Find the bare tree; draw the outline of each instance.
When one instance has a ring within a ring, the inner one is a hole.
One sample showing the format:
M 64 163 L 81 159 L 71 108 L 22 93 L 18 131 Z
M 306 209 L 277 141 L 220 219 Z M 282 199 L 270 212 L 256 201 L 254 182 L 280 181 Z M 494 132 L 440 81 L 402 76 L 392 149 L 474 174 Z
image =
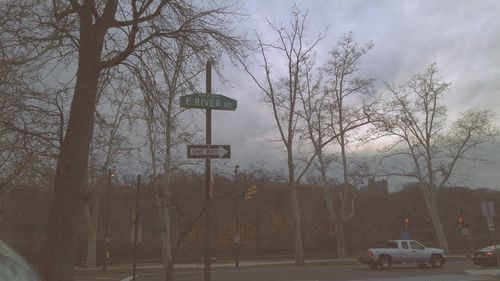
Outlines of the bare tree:
M 319 34 L 312 44 L 307 45 L 305 41 L 305 21 L 308 13 L 303 13 L 295 7 L 292 13 L 289 26 L 278 26 L 268 23 L 277 38 L 277 44 L 264 43 L 261 38 L 257 36 L 259 50 L 263 61 L 264 81 L 262 82 L 245 66 L 247 72 L 265 95 L 265 101 L 272 107 L 274 119 L 280 135 L 280 140 L 285 147 L 287 160 L 290 209 L 294 233 L 295 258 L 296 264 L 304 264 L 304 258 L 302 238 L 302 226 L 299 202 L 297 192 L 297 184 L 309 166 L 310 162 L 306 165 L 301 173 L 297 173 L 296 161 L 294 154 L 296 147 L 297 125 L 299 121 L 300 98 L 299 96 L 304 72 L 311 58 L 313 48 L 325 37 Z M 286 76 L 276 80 L 273 73 L 269 58 L 271 52 L 277 52 L 286 62 Z
M 14 181 L 21 182 L 33 187 L 38 186 L 38 189 L 47 191 L 52 183 L 54 167 L 63 137 L 65 120 L 65 105 L 67 105 L 66 88 L 55 89 L 46 87 L 41 89 L 39 84 L 28 81 L 34 77 L 29 74 L 32 66 L 20 65 L 15 67 L 9 75 L 14 75 L 0 84 L 0 191 L 5 201 Z
M 146 49 L 155 41 L 161 45 L 161 38 L 170 38 L 183 41 L 189 48 L 197 49 L 207 45 L 217 46 L 229 52 L 238 52 L 239 41 L 228 27 L 234 12 L 230 6 L 223 6 L 213 2 L 198 5 L 174 0 L 143 1 L 135 0 L 125 2 L 116 0 L 104 1 L 82 0 L 65 2 L 56 0 L 51 2 L 43 1 L 9 1 L 7 5 L 14 8 L 10 12 L 19 14 L 8 27 L 16 30 L 10 33 L 13 37 L 9 44 L 23 46 L 28 42 L 35 42 L 35 50 L 51 50 L 46 53 L 40 52 L 48 63 L 57 66 L 62 66 L 69 60 L 78 59 L 73 97 L 64 139 L 58 159 L 54 188 L 54 192 L 46 238 L 45 250 L 41 272 L 43 280 L 73 280 L 73 269 L 76 252 L 76 233 L 83 207 L 85 196 L 84 186 L 93 127 L 99 80 L 103 70 L 119 65 L 133 53 Z M 208 51 L 202 55 L 211 55 Z
M 101 204 L 101 199 L 105 188 L 110 188 L 112 174 L 116 174 L 118 171 L 111 171 L 114 165 L 120 157 L 127 156 L 134 148 L 130 143 L 128 139 L 122 132 L 126 122 L 131 123 L 137 118 L 134 111 L 138 104 L 133 99 L 133 84 L 129 81 L 130 75 L 126 73 L 125 74 L 113 75 L 113 81 L 106 81 L 102 83 L 98 105 L 96 109 L 96 119 L 91 146 L 91 153 L 87 178 L 87 183 L 86 198 L 84 206 L 84 216 L 87 228 L 87 266 L 91 267 L 95 267 L 97 263 L 97 233 L 99 222 L 99 212 Z
M 338 194 L 338 202 L 337 206 L 327 202 L 334 199 L 325 191 L 325 198 L 330 217 L 335 226 L 335 231 L 337 239 L 337 253 L 339 258 L 346 257 L 346 246 L 344 230 L 344 223 L 350 219 L 355 214 L 355 206 L 354 202 L 356 190 L 349 177 L 350 162 L 347 153 L 348 148 L 355 139 L 355 133 L 362 127 L 370 123 L 372 103 L 366 98 L 373 93 L 372 80 L 360 78 L 358 73 L 361 58 L 373 47 L 373 42 L 362 46 L 354 40 L 352 32 L 342 36 L 339 40 L 336 47 L 330 53 L 330 58 L 327 63 L 325 76 L 328 81 L 326 88 L 330 120 L 329 124 L 330 134 L 334 136 L 340 149 L 342 173 L 342 177 L 340 181 L 342 185 L 341 190 Z M 327 170 L 326 162 L 320 161 L 322 179 L 326 178 L 323 173 Z M 328 189 L 327 182 L 323 181 L 324 190 Z
M 176 249 L 190 229 L 182 230 L 182 225 L 176 224 L 181 219 L 176 211 L 181 208 L 173 195 L 173 172 L 180 168 L 180 162 L 174 158 L 175 149 L 181 144 L 189 143 L 196 132 L 192 130 L 180 120 L 179 115 L 183 112 L 178 103 L 179 96 L 187 92 L 193 92 L 197 76 L 202 72 L 204 63 L 198 59 L 195 51 L 190 49 L 183 43 L 172 41 L 170 47 L 166 51 L 162 45 L 156 47 L 140 58 L 141 66 L 129 65 L 137 79 L 144 97 L 145 110 L 144 114 L 147 127 L 147 137 L 150 154 L 153 179 L 151 183 L 155 191 L 155 199 L 159 215 L 159 223 L 162 233 L 162 250 L 163 266 L 166 271 L 167 280 L 173 280 L 173 267 L 178 252 Z
M 310 66 L 304 74 L 305 83 L 300 92 L 303 108 L 301 115 L 305 122 L 303 133 L 310 141 L 317 155 L 317 160 L 314 164 L 320 175 L 320 184 L 323 188 L 324 198 L 331 223 L 334 224 L 337 241 L 337 255 L 341 258 L 346 256 L 346 245 L 344 231 L 344 222 L 348 221 L 354 214 L 355 188 L 350 180 L 352 172 L 346 151 L 348 147 L 348 140 L 354 139 L 354 133 L 371 122 L 371 114 L 370 109 L 374 103 L 368 103 L 365 96 L 371 93 L 371 80 L 357 77 L 357 73 L 361 58 L 374 44 L 369 44 L 362 46 L 355 42 L 350 32 L 339 39 L 336 49 L 330 52 L 331 56 L 325 67 L 318 71 L 315 79 Z M 328 153 L 325 148 L 333 142 L 339 145 L 341 153 L 342 178 L 340 192 L 336 192 L 329 177 L 329 168 L 336 159 L 333 155 Z
M 388 149 L 388 155 L 384 158 L 404 157 L 410 160 L 412 164 L 409 169 L 400 169 L 387 174 L 415 178 L 420 187 L 434 227 L 435 232 L 441 248 L 449 250 L 448 244 L 438 212 L 438 190 L 448 184 L 450 179 L 460 163 L 474 156 L 481 144 L 490 141 L 497 135 L 497 131 L 492 122 L 492 112 L 485 110 L 475 110 L 466 112 L 456 122 L 452 123 L 451 130 L 446 130 L 446 108 L 442 103 L 443 96 L 449 91 L 450 84 L 441 80 L 439 76 L 436 64 L 431 64 L 424 73 L 413 76 L 408 82 L 399 86 L 388 84 L 386 89 L 392 94 L 393 98 L 385 115 L 386 119 L 383 123 L 384 132 L 397 139 Z

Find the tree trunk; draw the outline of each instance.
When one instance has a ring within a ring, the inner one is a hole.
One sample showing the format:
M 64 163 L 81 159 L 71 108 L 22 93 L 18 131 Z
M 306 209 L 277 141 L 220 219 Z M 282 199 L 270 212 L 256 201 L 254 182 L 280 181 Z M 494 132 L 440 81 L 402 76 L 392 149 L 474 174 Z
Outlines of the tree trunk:
M 169 265 L 165 268 L 166 270 L 166 276 L 165 280 L 167 281 L 171 281 L 174 280 L 173 275 L 174 266 L 174 262 L 172 260 L 167 264 Z
M 325 163 L 323 157 L 322 153 L 318 153 L 318 160 L 320 164 L 321 180 L 321 185 L 323 188 L 323 192 L 329 220 L 333 225 L 335 230 L 335 234 L 337 247 L 337 258 L 346 258 L 346 244 L 344 228 L 344 222 L 342 217 L 343 215 L 343 211 L 337 212 L 334 207 L 332 195 L 327 183 L 327 179 L 326 172 L 327 168 Z M 340 208 L 345 208 L 343 203 Z
M 294 239 L 295 253 L 295 261 L 297 265 L 301 265 L 305 264 L 303 248 L 302 233 L 302 228 L 301 217 L 296 187 L 295 184 L 291 184 L 290 191 L 290 200 L 292 212 L 293 220 Z
M 337 258 L 341 259 L 346 257 L 346 244 L 344 228 L 344 224 L 342 220 L 338 220 L 335 224 L 335 228 L 337 247 Z
M 335 226 L 335 224 L 337 220 L 337 215 L 333 205 L 332 195 L 327 183 L 326 168 L 326 166 L 323 160 L 322 154 L 318 152 L 318 159 L 320 164 L 321 178 L 321 185 L 323 189 L 323 194 L 325 201 L 326 209 L 327 207 L 328 216 L 330 223 Z
M 97 67 L 102 47 L 102 39 L 99 41 L 94 38 L 93 30 L 86 27 L 81 27 L 81 42 L 86 42 L 80 46 L 79 66 L 77 71 L 75 88 L 65 137 L 61 149 L 57 165 L 53 195 L 45 241 L 45 247 L 41 272 L 44 281 L 70 281 L 74 279 L 73 272 L 77 247 L 77 231 L 82 221 L 82 213 L 84 202 L 85 178 L 87 171 L 89 155 L 89 148 L 91 140 L 94 121 L 94 112 L 96 104 L 97 86 L 100 74 Z
M 431 217 L 431 219 L 440 248 L 444 249 L 447 252 L 449 252 L 449 247 L 443 227 L 440 219 L 438 214 L 437 201 L 436 194 L 433 194 L 437 191 L 428 189 L 429 188 L 423 185 L 422 189 L 425 202 Z
M 94 182 L 93 175 L 89 168 L 87 171 L 88 174 L 85 181 L 85 185 L 87 186 L 86 202 L 84 206 L 84 215 L 85 223 L 87 231 L 87 246 L 86 267 L 96 267 L 97 263 L 96 251 L 97 243 L 97 237 L 98 217 L 100 197 L 100 190 L 99 185 Z M 92 150 L 92 142 L 91 146 L 90 150 Z M 93 161 L 92 159 L 89 161 Z
M 86 267 L 97 267 L 97 256 L 96 252 L 97 244 L 97 223 L 98 202 L 94 202 L 94 204 L 87 203 L 84 207 L 84 212 L 87 229 L 87 248 Z
M 89 148 L 92 132 L 98 78 L 98 74 L 89 70 L 79 70 L 74 97 L 72 103 L 65 140 L 62 146 L 56 171 L 55 184 L 46 238 L 45 251 L 43 259 L 44 263 L 42 270 L 44 281 L 64 281 L 73 280 L 73 268 L 75 260 L 77 241 L 77 230 L 82 218 L 84 181 L 87 167 Z
M 87 239 L 87 251 L 86 266 L 89 267 L 96 267 L 96 247 L 97 237 L 96 232 L 97 234 L 96 228 L 92 226 L 88 226 Z M 87 221 L 87 225 L 90 225 L 92 222 Z M 87 220 L 91 219 L 86 215 L 86 220 Z
M 168 206 L 166 206 L 166 201 L 162 200 L 163 205 L 159 205 L 159 212 L 161 232 L 162 246 L 162 263 L 165 270 L 169 268 L 169 265 L 172 259 L 172 240 L 170 228 L 171 224 L 170 217 L 170 211 Z
M 305 265 L 303 246 L 302 235 L 302 226 L 300 208 L 297 192 L 297 185 L 295 179 L 295 172 L 293 160 L 293 155 L 291 143 L 291 135 L 289 132 L 289 142 L 290 142 L 287 146 L 287 154 L 288 174 L 289 196 L 290 209 L 292 217 L 292 223 L 294 235 L 294 239 L 295 261 L 297 265 Z
M 94 233 L 91 234 L 93 235 L 88 235 L 87 238 L 87 253 L 86 266 L 89 267 L 96 267 L 97 262 L 96 259 L 96 244 L 97 238 L 94 231 Z
M 446 251 L 448 254 L 449 250 L 449 247 L 445 233 L 440 219 L 438 213 L 437 209 L 437 205 L 432 207 L 429 210 L 431 215 L 431 219 L 437 236 L 440 247 Z
M 344 223 L 342 219 L 336 211 L 333 205 L 333 201 L 330 189 L 327 187 L 326 183 L 322 183 L 324 196 L 330 222 L 334 225 L 336 239 L 337 245 L 337 258 L 346 258 L 346 244 L 344 228 Z

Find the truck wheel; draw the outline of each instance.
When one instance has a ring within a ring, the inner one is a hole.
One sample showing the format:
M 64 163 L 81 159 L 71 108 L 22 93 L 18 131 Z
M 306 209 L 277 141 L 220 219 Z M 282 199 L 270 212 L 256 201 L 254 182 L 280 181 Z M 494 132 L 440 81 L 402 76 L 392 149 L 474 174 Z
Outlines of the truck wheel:
M 390 256 L 386 255 L 383 255 L 379 257 L 379 264 L 382 270 L 383 269 L 390 269 L 392 264 L 392 260 Z
M 376 268 L 380 265 L 377 263 L 370 263 L 368 264 L 371 270 L 372 269 L 378 269 Z
M 435 255 L 431 257 L 430 263 L 433 268 L 439 268 L 443 267 L 444 263 L 444 258 L 442 256 L 438 255 Z

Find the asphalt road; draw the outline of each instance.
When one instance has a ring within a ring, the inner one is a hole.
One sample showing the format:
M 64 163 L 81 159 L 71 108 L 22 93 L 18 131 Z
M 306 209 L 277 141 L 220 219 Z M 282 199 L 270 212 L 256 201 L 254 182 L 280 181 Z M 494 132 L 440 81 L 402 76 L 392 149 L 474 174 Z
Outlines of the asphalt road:
M 350 265 L 321 265 L 297 267 L 292 265 L 274 266 L 267 266 L 232 268 L 218 268 L 212 272 L 212 281 L 323 281 L 346 280 L 405 280 L 432 281 L 451 280 L 456 281 L 489 280 L 495 280 L 486 278 L 469 276 L 464 273 L 465 269 L 481 269 L 466 260 L 462 262 L 448 262 L 442 269 L 424 268 L 418 268 L 413 265 L 393 265 L 393 268 L 389 270 L 371 270 L 365 265 L 360 264 Z M 100 270 L 92 271 L 77 271 L 76 281 L 81 281 L 85 280 L 92 281 L 102 280 L 117 281 L 126 281 L 130 280 L 131 270 L 123 268 L 105 271 Z M 202 268 L 198 270 L 179 271 L 174 273 L 174 281 L 201 281 L 204 277 Z M 163 272 L 159 269 L 143 269 L 138 271 L 137 281 L 163 281 L 165 277 Z

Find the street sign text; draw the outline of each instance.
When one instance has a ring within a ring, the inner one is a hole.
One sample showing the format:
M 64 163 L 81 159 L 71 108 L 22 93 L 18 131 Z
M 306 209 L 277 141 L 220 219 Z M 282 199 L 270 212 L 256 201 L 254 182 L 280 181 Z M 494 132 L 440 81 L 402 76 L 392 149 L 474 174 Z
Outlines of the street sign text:
M 187 145 L 187 157 L 189 158 L 212 159 L 212 158 L 221 159 L 226 159 L 231 157 L 230 145 Z
M 209 95 L 197 93 L 191 95 L 181 96 L 180 99 L 180 106 L 183 108 L 199 108 L 203 109 L 224 110 L 228 110 L 232 111 L 236 110 L 237 106 L 237 101 L 228 97 L 221 95 L 215 95 L 217 94 Z

